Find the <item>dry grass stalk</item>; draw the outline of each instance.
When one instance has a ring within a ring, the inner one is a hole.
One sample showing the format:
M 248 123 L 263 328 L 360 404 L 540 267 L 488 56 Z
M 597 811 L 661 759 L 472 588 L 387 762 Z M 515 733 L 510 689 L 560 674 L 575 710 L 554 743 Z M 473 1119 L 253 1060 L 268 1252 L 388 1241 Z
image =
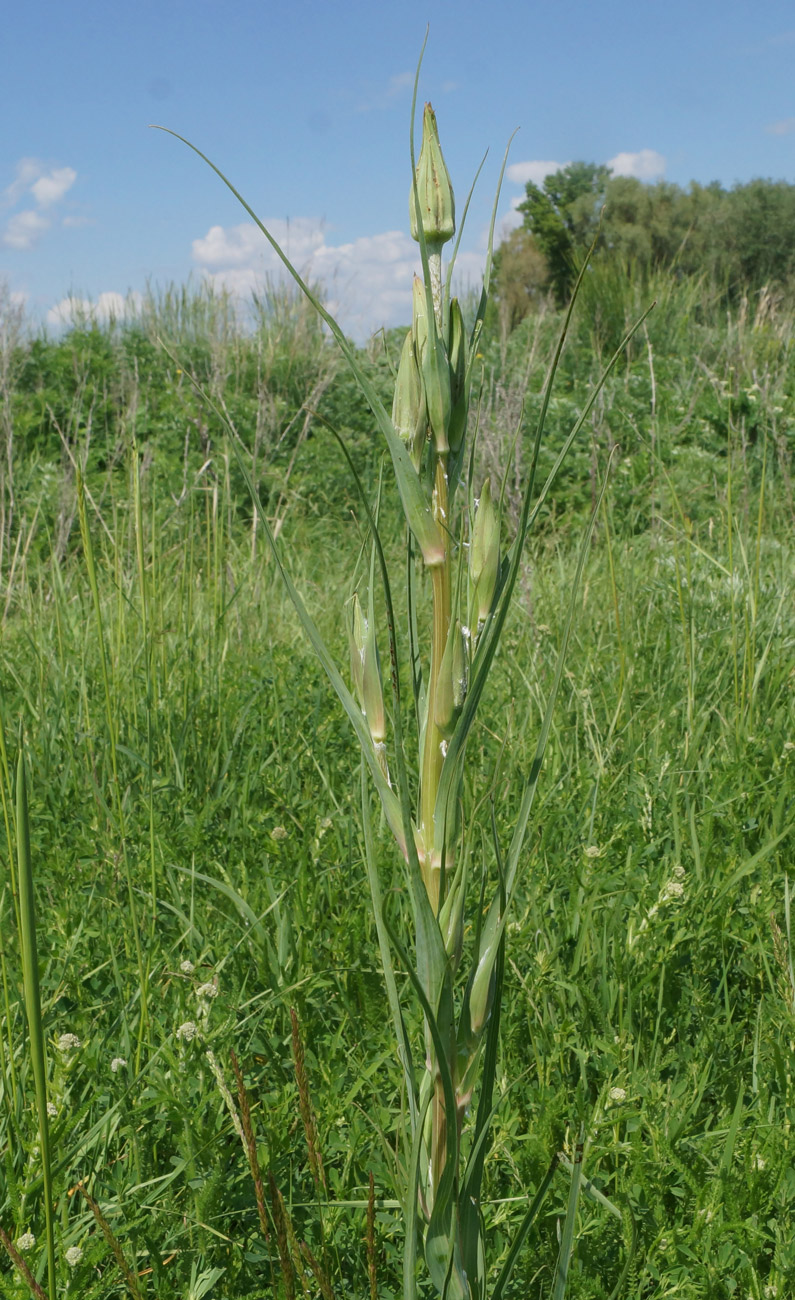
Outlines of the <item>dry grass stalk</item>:
M 119 1242 L 101 1211 L 99 1206 L 83 1185 L 79 1183 L 78 1189 L 90 1208 L 115 1258 L 120 1271 L 131 1294 L 135 1300 L 143 1300 L 135 1275 L 128 1266 Z
M 248 1096 L 239 1063 L 234 1050 L 230 1050 L 230 1058 L 236 1081 L 241 1120 L 252 1179 L 254 1186 L 260 1227 L 266 1242 L 271 1243 L 265 1204 L 263 1183 L 259 1165 Z
M 327 1187 L 321 1152 L 320 1152 L 314 1115 L 306 1072 L 304 1051 L 300 1033 L 300 1027 L 297 1014 L 294 1008 L 289 1008 L 292 1028 L 292 1048 L 294 1067 L 299 1095 L 299 1107 L 306 1139 L 310 1170 L 317 1192 L 327 1192 Z
M 36 1300 L 48 1300 L 47 1294 L 33 1276 L 28 1266 L 4 1230 L 0 1226 L 0 1241 L 5 1248 L 15 1266 L 23 1278 Z

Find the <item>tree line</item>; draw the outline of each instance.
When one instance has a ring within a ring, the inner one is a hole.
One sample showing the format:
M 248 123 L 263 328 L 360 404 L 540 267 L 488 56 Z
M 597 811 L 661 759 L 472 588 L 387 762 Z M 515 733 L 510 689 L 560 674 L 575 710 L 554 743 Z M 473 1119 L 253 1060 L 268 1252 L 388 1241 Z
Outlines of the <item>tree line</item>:
M 559 305 L 567 300 L 586 251 L 596 241 L 596 256 L 641 277 L 666 269 L 680 276 L 704 276 L 728 299 L 769 286 L 786 287 L 795 282 L 795 183 L 758 179 L 727 189 L 717 182 L 704 185 L 694 182 L 685 188 L 663 180 L 650 184 L 628 176 L 613 176 L 606 166 L 575 161 L 545 178 L 542 186 L 528 182 L 524 201 L 517 206 L 523 222 L 500 246 L 495 257 L 495 299 L 502 329 L 509 331 L 550 291 Z

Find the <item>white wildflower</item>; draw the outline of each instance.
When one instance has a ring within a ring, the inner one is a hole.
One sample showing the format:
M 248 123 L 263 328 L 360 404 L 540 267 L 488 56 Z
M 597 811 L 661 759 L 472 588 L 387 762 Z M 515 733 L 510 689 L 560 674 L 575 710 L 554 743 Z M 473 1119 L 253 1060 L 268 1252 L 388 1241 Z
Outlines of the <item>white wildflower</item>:
M 192 1021 L 187 1021 L 180 1025 L 176 1032 L 177 1039 L 182 1041 L 189 1042 L 197 1035 L 198 1031 L 197 1025 Z
M 31 1250 L 35 1247 L 36 1239 L 33 1233 L 29 1232 L 25 1232 L 21 1236 L 17 1238 L 16 1243 L 17 1249 L 22 1252 L 26 1252 Z
M 601 848 L 597 845 L 589 845 L 585 847 L 584 852 L 585 856 L 590 859 L 594 859 L 599 857 L 601 853 Z
M 273 828 L 270 833 L 271 838 L 276 841 L 281 841 L 287 838 L 287 829 L 283 826 L 280 825 Z
M 52 1101 L 48 1101 L 46 1106 L 47 1114 L 50 1118 L 54 1118 L 58 1115 L 57 1106 Z
M 57 1041 L 57 1049 L 61 1052 L 65 1053 L 71 1050 L 75 1050 L 81 1047 L 81 1041 L 77 1035 L 68 1032 L 60 1034 Z
M 199 998 L 205 998 L 214 999 L 218 994 L 218 988 L 213 982 L 208 982 L 201 985 L 196 989 L 196 993 Z
M 180 962 L 180 971 L 186 975 L 191 975 L 194 971 L 195 968 L 193 962 L 188 959 L 186 959 Z
M 684 885 L 681 880 L 671 879 L 664 886 L 660 895 L 660 902 L 665 903 L 676 899 L 680 899 L 684 894 Z
M 77 1246 L 73 1246 L 66 1249 L 65 1256 L 68 1266 L 75 1267 L 81 1263 L 83 1256 L 83 1251 L 81 1247 Z
M 681 863 L 677 863 L 672 869 L 672 875 L 679 880 L 683 879 L 686 873 L 684 867 Z
M 128 1061 L 124 1058 L 119 1056 L 112 1059 L 110 1066 L 111 1072 L 116 1073 L 121 1068 L 125 1067 Z
M 626 1089 L 617 1086 L 610 1089 L 609 1096 L 609 1100 L 616 1103 L 620 1103 L 625 1101 L 627 1096 Z

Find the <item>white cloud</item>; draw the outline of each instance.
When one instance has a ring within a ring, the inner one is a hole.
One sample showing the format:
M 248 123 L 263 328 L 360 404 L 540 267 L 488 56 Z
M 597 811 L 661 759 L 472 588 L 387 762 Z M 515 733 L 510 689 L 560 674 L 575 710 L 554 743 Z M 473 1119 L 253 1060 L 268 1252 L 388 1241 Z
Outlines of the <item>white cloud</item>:
M 509 165 L 506 171 L 507 179 L 514 183 L 525 185 L 530 181 L 541 187 L 546 177 L 564 168 L 569 163 L 546 160 L 534 160 L 532 161 L 519 162 Z
M 229 268 L 248 265 L 256 260 L 262 262 L 265 273 L 278 270 L 283 264 L 257 227 L 248 221 L 232 227 L 212 226 L 205 237 L 192 241 L 193 258 L 203 267 Z M 298 218 L 292 221 L 274 219 L 266 224 L 272 235 L 299 270 L 325 245 L 322 224 L 310 218 Z
M 41 207 L 48 207 L 61 199 L 74 183 L 77 177 L 76 171 L 70 167 L 64 167 L 51 170 L 46 174 L 39 177 L 30 187 L 37 204 Z
M 769 124 L 765 127 L 766 132 L 775 135 L 787 135 L 795 131 L 795 117 L 791 117 L 782 119 Z
M 42 174 L 44 167 L 40 161 L 31 157 L 26 157 L 19 160 L 15 169 L 16 174 L 14 180 L 3 192 L 3 206 L 14 206 L 23 195 Z
M 379 328 L 409 323 L 411 315 L 412 275 L 421 269 L 417 244 L 404 232 L 394 230 L 361 237 L 349 243 L 333 244 L 328 240 L 322 223 L 310 218 L 298 218 L 289 222 L 275 220 L 266 224 L 305 280 L 320 287 L 328 310 L 338 318 L 343 329 L 360 342 Z M 210 280 L 244 299 L 268 282 L 287 280 L 287 274 L 280 260 L 256 226 L 246 223 L 232 227 L 213 226 L 204 237 L 193 241 L 193 256 Z M 455 272 L 459 290 L 478 283 L 485 263 L 483 250 L 460 251 Z
M 61 200 L 77 179 L 77 172 L 72 167 L 49 168 L 37 158 L 26 157 L 19 160 L 15 169 L 15 178 L 3 192 L 0 207 L 15 207 L 25 196 L 30 195 L 35 206 L 16 213 L 10 217 L 0 238 L 6 246 L 22 251 L 31 249 L 51 225 L 50 217 L 42 213 L 52 208 Z M 65 218 L 63 225 L 68 224 L 70 218 Z
M 126 315 L 135 315 L 142 301 L 140 293 L 131 293 L 126 296 L 114 291 L 107 291 L 100 294 L 95 300 L 70 296 L 64 298 L 47 312 L 47 324 L 56 327 L 62 326 L 81 325 L 92 322 L 103 323 L 122 318 Z
M 39 213 L 33 210 L 25 210 L 12 216 L 8 222 L 2 236 L 3 243 L 9 247 L 19 250 L 27 250 L 33 247 L 50 225 L 50 221 Z
M 653 149 L 643 149 L 637 152 L 622 152 L 607 161 L 607 166 L 615 176 L 633 177 L 642 181 L 648 181 L 658 179 L 664 175 L 666 163 L 665 157 Z

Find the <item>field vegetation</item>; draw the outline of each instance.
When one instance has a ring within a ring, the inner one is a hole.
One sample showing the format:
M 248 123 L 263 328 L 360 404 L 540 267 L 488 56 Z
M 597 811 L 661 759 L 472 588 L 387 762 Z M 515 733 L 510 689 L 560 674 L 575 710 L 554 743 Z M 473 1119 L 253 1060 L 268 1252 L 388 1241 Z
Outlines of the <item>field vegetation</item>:
M 238 433 L 287 568 L 341 665 L 348 663 L 347 606 L 368 559 L 365 523 L 351 474 L 325 422 L 339 430 L 370 496 L 377 495 L 383 456 L 371 414 L 310 308 L 280 289 L 262 295 L 245 324 L 225 295 L 200 287 L 153 292 L 137 313 L 104 327 L 87 320 L 57 339 L 30 333 L 8 299 L 0 305 L 0 1157 L 0 1225 L 12 1250 L 0 1265 L 0 1292 L 16 1300 L 48 1285 L 42 1165 L 22 979 L 17 755 L 23 746 L 49 1095 L 58 1295 L 112 1297 L 398 1296 L 401 1290 L 400 1132 L 408 1120 L 367 888 L 358 759 L 347 724 L 297 624 L 230 446 L 229 428 L 195 393 L 197 380 Z M 539 474 L 550 467 L 620 338 L 654 298 L 658 304 L 613 371 L 567 460 L 525 553 L 518 593 L 470 745 L 466 790 L 479 835 L 510 834 L 552 682 L 582 536 L 605 474 L 610 481 L 590 547 L 510 927 L 493 1134 L 482 1202 L 494 1270 L 557 1152 L 564 1153 L 504 1295 L 549 1296 L 570 1192 L 567 1169 L 584 1134 L 583 1180 L 567 1294 L 580 1300 L 724 1300 L 795 1295 L 795 988 L 790 911 L 795 790 L 795 501 L 795 311 L 779 282 L 728 289 L 709 275 L 597 256 L 586 276 L 549 409 Z M 478 479 L 505 480 L 505 529 L 518 516 L 542 386 L 562 315 L 544 262 L 525 310 L 505 314 L 505 260 L 494 312 L 481 339 L 472 402 L 478 425 Z M 399 931 L 410 906 L 389 828 L 375 824 L 375 850 L 390 917 Z M 357 357 L 388 405 L 404 338 L 401 330 L 374 339 Z M 385 476 L 378 523 L 391 557 L 403 549 L 401 508 Z

